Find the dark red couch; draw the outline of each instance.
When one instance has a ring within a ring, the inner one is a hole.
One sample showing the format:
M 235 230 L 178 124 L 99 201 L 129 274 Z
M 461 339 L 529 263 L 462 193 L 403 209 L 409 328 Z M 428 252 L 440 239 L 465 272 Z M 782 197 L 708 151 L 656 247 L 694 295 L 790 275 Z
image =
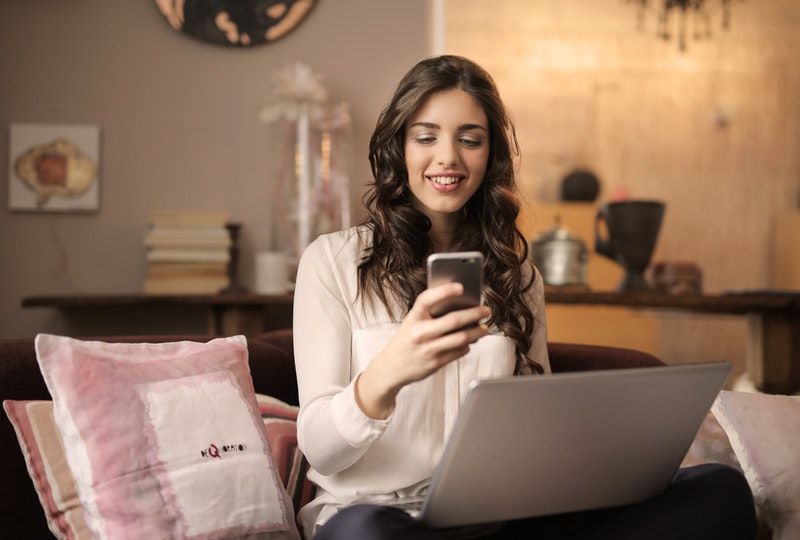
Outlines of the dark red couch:
M 0 475 L 2 498 L 0 517 L 4 538 L 52 538 L 28 473 L 11 424 L 3 412 L 0 416 Z M 267 333 L 248 340 L 250 367 L 256 392 L 271 395 L 291 404 L 297 404 L 298 400 L 293 354 L 291 330 L 284 330 Z M 20 400 L 51 399 L 36 362 L 33 339 L 0 340 L 0 401 L 8 399 Z M 569 344 L 549 343 L 548 347 L 553 371 L 558 372 L 637 367 L 664 365 L 658 358 L 642 352 L 617 348 Z M 162 342 L 188 339 L 198 341 L 209 340 L 204 336 L 137 336 L 93 338 L 105 341 L 130 342 Z

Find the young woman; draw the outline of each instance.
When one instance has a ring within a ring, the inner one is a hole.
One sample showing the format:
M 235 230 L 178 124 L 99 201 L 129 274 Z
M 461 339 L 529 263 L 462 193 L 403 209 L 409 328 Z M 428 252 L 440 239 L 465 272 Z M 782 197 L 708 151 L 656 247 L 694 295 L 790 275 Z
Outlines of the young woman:
M 542 278 L 527 260 L 526 242 L 514 223 L 518 214 L 513 157 L 518 151 L 514 130 L 491 76 L 473 62 L 458 56 L 442 56 L 421 61 L 406 74 L 379 120 L 370 142 L 370 159 L 374 181 L 365 198 L 369 215 L 363 226 L 319 237 L 302 255 L 295 286 L 294 342 L 301 410 L 298 421 L 298 442 L 313 469 L 308 476 L 318 487 L 318 496 L 298 514 L 307 537 L 352 539 L 387 538 L 438 538 L 448 535 L 503 538 L 544 534 L 549 527 L 561 536 L 603 523 L 615 538 L 623 532 L 654 537 L 640 522 L 645 514 L 633 511 L 631 520 L 608 511 L 441 531 L 429 529 L 396 506 L 423 498 L 471 379 L 549 373 Z M 426 257 L 442 251 L 481 251 L 485 256 L 484 305 L 433 318 L 430 310 L 439 302 L 461 293 L 461 285 L 448 284 L 426 289 Z M 708 498 L 741 510 L 734 529 L 738 534 L 752 525 L 752 498 L 742 477 L 730 469 L 714 469 L 714 490 L 720 483 L 735 486 L 698 501 L 709 512 Z M 687 530 L 670 528 L 658 518 L 676 510 L 666 508 L 649 526 L 665 530 L 668 538 Z M 703 480 L 694 484 L 708 484 L 709 473 L 694 472 Z

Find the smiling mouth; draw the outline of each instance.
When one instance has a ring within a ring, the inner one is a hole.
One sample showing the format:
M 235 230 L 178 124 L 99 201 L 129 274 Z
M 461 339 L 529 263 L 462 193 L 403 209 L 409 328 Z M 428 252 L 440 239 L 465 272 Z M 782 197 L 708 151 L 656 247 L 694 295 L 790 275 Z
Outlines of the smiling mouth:
M 435 184 L 445 186 L 455 184 L 459 182 L 466 177 L 462 175 L 451 175 L 441 176 L 437 175 L 435 176 L 427 176 L 426 178 Z

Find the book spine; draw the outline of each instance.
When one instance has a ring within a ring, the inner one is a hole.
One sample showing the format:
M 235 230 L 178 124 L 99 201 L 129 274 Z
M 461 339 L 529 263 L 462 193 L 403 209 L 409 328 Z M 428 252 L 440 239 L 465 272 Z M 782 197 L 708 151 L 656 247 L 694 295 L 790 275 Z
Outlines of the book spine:
M 215 249 L 219 248 L 226 249 L 230 247 L 231 243 L 230 239 L 214 239 L 194 238 L 186 239 L 162 237 L 164 238 L 145 238 L 145 247 L 161 247 L 175 249 Z
M 227 249 L 218 250 L 163 249 L 157 248 L 148 251 L 146 255 L 148 262 L 211 262 L 228 263 L 230 260 L 230 254 Z
M 148 231 L 145 237 L 159 237 L 194 238 L 212 238 L 219 239 L 230 238 L 230 234 L 227 228 L 221 227 L 175 228 L 177 227 L 162 227 L 150 226 Z
M 208 263 L 188 262 L 184 263 L 164 262 L 152 262 L 148 264 L 148 277 L 169 277 L 192 276 L 227 276 L 228 268 L 227 263 Z
M 230 217 L 228 213 L 224 212 L 154 212 L 150 214 L 150 221 L 151 225 L 156 227 L 193 228 L 224 228 Z
M 154 294 L 215 294 L 225 287 L 229 285 L 229 280 L 225 276 L 213 277 L 190 277 L 158 278 L 145 278 L 143 289 L 145 293 Z

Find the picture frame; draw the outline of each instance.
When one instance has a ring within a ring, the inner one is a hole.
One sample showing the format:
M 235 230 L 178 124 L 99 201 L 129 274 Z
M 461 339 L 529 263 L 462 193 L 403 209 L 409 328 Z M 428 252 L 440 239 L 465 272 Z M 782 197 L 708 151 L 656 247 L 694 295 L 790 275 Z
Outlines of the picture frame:
M 42 213 L 98 213 L 100 208 L 100 127 L 93 125 L 16 123 L 10 126 L 9 145 L 8 202 L 10 211 Z
M 156 5 L 166 20 L 173 29 L 208 43 L 239 48 L 266 44 L 279 40 L 294 30 L 306 17 L 319 0 L 217 0 L 210 2 L 203 0 L 155 0 Z

